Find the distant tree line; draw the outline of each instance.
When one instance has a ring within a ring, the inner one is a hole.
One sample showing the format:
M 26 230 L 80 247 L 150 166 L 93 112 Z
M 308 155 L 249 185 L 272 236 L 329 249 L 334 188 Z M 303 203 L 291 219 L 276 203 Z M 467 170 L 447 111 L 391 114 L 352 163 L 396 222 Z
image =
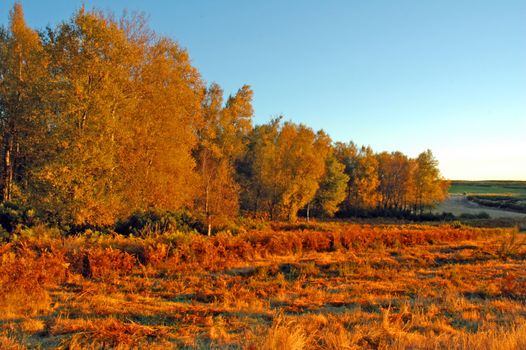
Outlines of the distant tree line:
M 295 220 L 299 212 L 314 216 L 352 215 L 373 209 L 419 212 L 443 199 L 447 191 L 447 183 L 442 179 L 432 153 L 428 150 L 412 160 L 400 152 L 375 154 L 369 147 L 358 147 L 352 143 L 334 143 L 326 133 L 277 118 L 266 124 L 253 126 L 252 89 L 248 86 L 242 87 L 224 102 L 222 88 L 216 84 L 207 85 L 190 61 L 188 53 L 172 40 L 155 34 L 139 15 L 117 19 L 100 12 L 81 9 L 68 20 L 55 27 L 38 32 L 26 26 L 21 5 L 17 3 L 12 7 L 8 28 L 0 28 L 0 79 L 1 203 L 15 202 L 31 208 L 41 220 L 62 225 L 109 225 L 136 212 L 153 210 L 168 211 L 189 210 L 209 228 L 220 225 L 241 213 L 277 219 Z

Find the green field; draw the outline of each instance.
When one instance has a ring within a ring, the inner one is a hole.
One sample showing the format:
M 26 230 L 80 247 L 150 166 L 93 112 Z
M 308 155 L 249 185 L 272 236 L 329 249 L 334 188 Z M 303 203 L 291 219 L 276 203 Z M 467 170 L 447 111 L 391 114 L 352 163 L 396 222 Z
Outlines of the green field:
M 483 212 L 487 214 L 492 218 L 499 218 L 526 219 L 526 181 L 452 181 L 449 192 L 450 196 L 445 202 L 441 203 L 435 208 L 435 212 L 449 212 L 455 215 L 470 214 L 475 215 Z
M 472 195 L 483 194 L 497 194 L 501 195 L 524 196 L 526 197 L 526 181 L 452 181 L 449 193 L 452 194 L 468 194 Z

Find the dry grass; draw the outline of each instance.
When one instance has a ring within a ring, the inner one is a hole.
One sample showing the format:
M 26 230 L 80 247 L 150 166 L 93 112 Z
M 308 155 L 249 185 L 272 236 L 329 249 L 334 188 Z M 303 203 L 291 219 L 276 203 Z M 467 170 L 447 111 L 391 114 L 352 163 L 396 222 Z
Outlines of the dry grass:
M 341 223 L 323 223 L 306 225 L 273 225 L 273 229 L 249 232 L 238 236 L 224 234 L 210 238 L 193 235 L 169 234 L 153 238 L 141 239 L 112 236 L 94 239 L 87 237 L 72 237 L 64 239 L 26 239 L 0 247 L 0 348 L 47 348 L 94 349 L 113 348 L 206 349 L 210 348 L 257 349 L 526 349 L 526 290 L 525 247 L 519 244 L 522 234 L 506 229 L 482 229 L 413 225 L 357 225 Z

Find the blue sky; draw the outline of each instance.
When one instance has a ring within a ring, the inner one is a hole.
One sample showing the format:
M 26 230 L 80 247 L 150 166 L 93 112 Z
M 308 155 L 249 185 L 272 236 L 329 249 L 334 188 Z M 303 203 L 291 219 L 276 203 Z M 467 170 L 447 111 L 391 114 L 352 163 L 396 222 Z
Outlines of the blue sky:
M 95 7 L 121 14 L 123 9 L 142 11 L 149 17 L 150 26 L 158 33 L 173 38 L 189 51 L 192 61 L 207 82 L 218 82 L 229 95 L 246 83 L 254 88 L 255 123 L 262 123 L 277 115 L 327 131 L 336 141 L 349 141 L 372 146 L 376 151 L 399 150 L 413 157 L 429 147 L 438 159 L 444 176 L 451 179 L 526 179 L 526 0 L 445 0 L 441 1 L 401 0 L 321 1 L 235 0 L 158 1 L 115 0 L 111 1 L 83 1 L 88 8 Z M 69 17 L 82 4 L 81 0 L 22 1 L 28 23 L 35 28 L 53 25 Z M 13 1 L 0 1 L 0 23 L 6 23 Z

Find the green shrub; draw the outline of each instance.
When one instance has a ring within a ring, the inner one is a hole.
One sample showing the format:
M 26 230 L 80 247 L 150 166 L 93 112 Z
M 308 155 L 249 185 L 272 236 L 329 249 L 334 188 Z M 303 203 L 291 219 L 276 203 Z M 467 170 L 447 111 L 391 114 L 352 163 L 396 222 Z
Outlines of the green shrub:
M 192 216 L 188 211 L 168 212 L 155 211 L 151 211 L 137 212 L 133 214 L 127 219 L 118 221 L 115 226 L 115 232 L 124 235 L 145 236 L 149 234 L 157 234 L 167 232 L 179 231 L 180 232 L 193 232 L 198 231 L 201 227 L 200 223 L 192 217 Z
M 13 202 L 7 202 L 0 204 L 0 240 L 5 241 L 10 241 L 14 236 L 16 231 L 25 229 L 34 225 L 37 221 L 34 215 L 34 210 L 25 207 Z
M 481 212 L 474 214 L 467 213 L 463 213 L 458 217 L 461 219 L 489 219 L 490 217 L 490 216 L 487 212 L 481 211 Z
M 450 225 L 451 227 L 456 228 L 458 229 L 463 228 L 463 224 L 459 220 L 455 220 L 450 223 Z
M 244 229 L 247 230 L 264 230 L 268 228 L 269 226 L 269 221 L 267 220 L 259 219 L 246 216 L 242 216 L 238 218 L 237 217 L 236 223 L 239 227 Z

